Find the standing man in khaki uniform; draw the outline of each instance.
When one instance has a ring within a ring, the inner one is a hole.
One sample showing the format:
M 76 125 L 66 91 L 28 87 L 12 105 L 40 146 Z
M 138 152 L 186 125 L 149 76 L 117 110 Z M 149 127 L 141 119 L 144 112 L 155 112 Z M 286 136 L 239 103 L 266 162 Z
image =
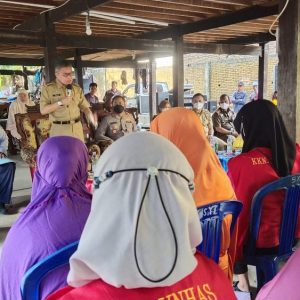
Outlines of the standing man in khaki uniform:
M 95 126 L 96 125 L 88 102 L 84 96 L 83 92 L 79 85 L 74 84 L 67 90 L 67 86 L 72 84 L 73 80 L 72 75 L 72 65 L 66 61 L 56 63 L 55 72 L 56 80 L 49 83 L 42 88 L 40 104 L 40 110 L 42 115 L 49 114 L 49 118 L 52 123 L 50 132 L 50 136 L 64 135 L 76 137 L 84 142 L 83 130 L 80 118 L 80 111 L 83 111 L 87 118 L 87 120 Z
M 136 123 L 131 114 L 125 111 L 125 100 L 123 96 L 118 95 L 113 98 L 112 102 L 112 106 L 113 112 L 104 118 L 97 129 L 95 136 L 95 142 L 98 143 L 102 140 L 109 140 L 114 141 L 123 136 L 129 133 L 136 131 Z

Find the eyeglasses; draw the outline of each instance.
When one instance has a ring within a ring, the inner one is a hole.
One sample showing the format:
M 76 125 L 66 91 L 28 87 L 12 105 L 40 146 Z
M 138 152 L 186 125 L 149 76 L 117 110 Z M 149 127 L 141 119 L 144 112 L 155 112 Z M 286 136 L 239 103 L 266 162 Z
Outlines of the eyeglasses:
M 65 78 L 72 77 L 72 73 L 60 73 L 61 76 Z

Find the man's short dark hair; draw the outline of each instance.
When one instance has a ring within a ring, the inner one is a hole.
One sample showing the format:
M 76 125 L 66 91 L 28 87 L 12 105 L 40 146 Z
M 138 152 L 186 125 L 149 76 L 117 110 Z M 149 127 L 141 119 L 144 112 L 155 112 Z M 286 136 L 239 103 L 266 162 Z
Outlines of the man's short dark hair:
M 61 69 L 62 68 L 68 67 L 72 67 L 72 63 L 69 61 L 64 60 L 62 61 L 57 61 L 55 64 L 55 71 L 57 71 Z
M 89 84 L 89 88 L 94 87 L 98 88 L 97 87 L 97 83 L 92 82 L 92 83 Z
M 197 97 L 200 96 L 205 100 L 205 99 L 204 95 L 200 93 L 197 93 L 193 95 L 192 100 Z
M 112 100 L 111 99 L 112 103 L 117 99 L 120 98 L 124 101 L 125 104 L 126 102 L 126 98 L 122 95 L 116 95 L 111 98 Z
M 117 81 L 112 81 L 112 85 L 115 84 L 117 85 Z

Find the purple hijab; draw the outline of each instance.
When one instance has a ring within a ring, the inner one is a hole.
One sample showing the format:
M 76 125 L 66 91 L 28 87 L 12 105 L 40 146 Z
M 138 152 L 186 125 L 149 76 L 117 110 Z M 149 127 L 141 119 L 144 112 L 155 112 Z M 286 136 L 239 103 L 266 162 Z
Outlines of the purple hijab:
M 88 156 L 86 147 L 79 139 L 65 136 L 57 136 L 46 140 L 39 149 L 37 159 L 38 170 L 35 174 L 33 183 L 31 201 L 9 232 L 5 241 L 0 262 L 0 300 L 21 300 L 20 283 L 25 272 L 34 264 L 46 256 L 66 245 L 79 239 L 90 211 L 92 197 L 86 188 Z M 42 284 L 42 299 L 55 290 L 66 285 L 66 278 L 69 267 L 63 267 L 47 277 Z

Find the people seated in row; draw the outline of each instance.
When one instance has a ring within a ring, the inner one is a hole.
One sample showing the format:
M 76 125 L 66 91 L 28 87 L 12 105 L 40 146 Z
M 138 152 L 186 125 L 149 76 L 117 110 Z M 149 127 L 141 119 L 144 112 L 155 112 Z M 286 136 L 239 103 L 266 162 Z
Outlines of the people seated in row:
M 208 110 L 204 108 L 205 102 L 204 96 L 200 93 L 197 93 L 192 96 L 193 111 L 196 113 L 200 120 L 202 124 L 206 135 L 209 139 L 213 134 L 214 133 L 212 119 L 211 113 Z
M 33 101 L 31 100 L 30 99 L 27 90 L 20 88 L 18 91 L 17 99 L 9 105 L 9 112 L 7 121 L 6 130 L 10 131 L 11 134 L 15 139 L 20 140 L 21 138 L 20 134 L 18 133 L 16 125 L 15 116 L 17 114 L 23 114 L 27 113 L 27 110 L 26 105 L 29 106 L 33 106 L 35 105 Z
M 102 140 L 109 140 L 114 141 L 123 136 L 129 133 L 133 132 L 137 130 L 135 121 L 130 113 L 125 111 L 125 104 L 126 102 L 124 96 L 118 95 L 112 99 L 112 103 L 113 111 L 107 116 L 103 118 L 96 131 L 95 136 L 95 142 L 98 143 Z
M 90 104 L 94 119 L 97 124 L 98 122 L 98 116 L 97 111 L 95 111 L 96 106 L 100 103 L 99 100 L 100 99 L 96 96 L 97 90 L 97 84 L 93 82 L 89 84 L 89 93 L 88 93 L 84 95 L 87 100 L 89 103 Z
M 158 106 L 158 112 L 160 113 L 168 110 L 172 107 L 170 101 L 167 99 L 163 99 L 165 100 L 162 100 Z
M 5 131 L 0 124 L 0 214 L 4 214 L 7 212 L 6 207 L 10 202 L 11 200 L 11 196 L 13 188 L 14 177 L 15 173 L 15 167 L 16 169 L 15 163 L 7 159 L 8 139 L 7 135 Z
M 95 174 L 96 178 L 92 209 L 81 237 L 78 248 L 70 260 L 70 271 L 68 275 L 68 286 L 52 295 L 47 300 L 87 299 L 118 300 L 196 299 L 235 299 L 232 288 L 225 275 L 215 263 L 200 253 L 195 253 L 196 247 L 202 240 L 201 228 L 191 189 L 194 180 L 193 171 L 184 155 L 174 145 L 164 138 L 156 134 L 143 132 L 126 136 L 113 143 L 98 161 Z
M 85 186 L 87 178 L 88 155 L 86 146 L 77 138 L 62 136 L 58 136 L 47 139 L 38 150 L 37 161 L 37 168 L 33 182 L 31 200 L 29 204 L 10 230 L 4 243 L 0 264 L 0 290 L 1 300 L 21 300 L 20 283 L 25 272 L 36 263 L 45 257 L 66 245 L 79 239 L 90 211 L 92 195 L 87 190 Z M 64 267 L 49 275 L 47 282 L 43 282 L 41 294 L 43 299 L 52 292 L 66 285 L 66 278 L 69 267 Z
M 162 100 L 158 106 L 158 114 L 153 116 L 152 120 L 154 120 L 157 116 L 159 114 L 170 109 L 171 109 L 172 105 L 171 107 L 171 104 L 168 99 L 163 99 L 165 100 Z
M 207 139 L 202 125 L 198 117 L 193 111 L 182 108 L 173 108 L 159 115 L 151 122 L 151 131 L 155 132 L 165 137 L 178 147 L 185 156 L 192 167 L 195 175 L 194 181 L 195 185 L 194 199 L 196 206 L 202 206 L 213 202 L 225 200 L 235 200 L 236 198 L 230 181 L 222 167 L 216 155 L 213 151 Z M 229 214 L 224 221 L 222 230 L 223 234 L 219 265 L 231 279 L 233 269 L 233 265 L 235 254 L 235 238 L 230 239 L 230 233 L 229 229 L 231 224 L 231 217 Z M 229 253 L 227 251 L 231 245 Z
M 214 135 L 225 142 L 226 144 L 229 134 L 235 137 L 239 136 L 235 129 L 234 126 L 233 122 L 235 117 L 235 113 L 231 110 L 230 105 L 230 99 L 228 95 L 224 94 L 223 93 L 220 97 L 219 104 L 219 108 L 213 113 L 212 118 L 214 130 Z
M 243 250 L 247 241 L 250 218 L 252 200 L 255 193 L 263 186 L 282 177 L 292 174 L 300 173 L 300 147 L 293 142 L 289 135 L 278 110 L 274 104 L 267 100 L 259 100 L 246 104 L 239 112 L 234 122 L 236 130 L 242 135 L 244 142 L 241 156 L 240 155 L 228 161 L 228 173 L 238 199 L 243 202 L 243 208 L 238 220 L 238 229 L 237 260 L 234 273 L 239 275 L 238 278 L 239 282 L 237 286 L 241 291 L 249 291 L 249 284 L 246 276 L 247 272 L 247 266 L 243 262 Z M 282 191 L 268 195 L 263 203 L 259 235 L 256 247 L 263 253 L 274 254 L 279 243 L 279 233 L 281 220 L 283 197 Z M 300 237 L 300 228 L 298 225 L 297 237 Z
M 99 99 L 96 95 L 97 91 L 97 83 L 93 83 L 95 82 L 91 83 L 90 82 L 89 89 L 89 93 L 85 94 L 85 97 L 91 106 L 92 108 L 95 104 L 99 103 Z

